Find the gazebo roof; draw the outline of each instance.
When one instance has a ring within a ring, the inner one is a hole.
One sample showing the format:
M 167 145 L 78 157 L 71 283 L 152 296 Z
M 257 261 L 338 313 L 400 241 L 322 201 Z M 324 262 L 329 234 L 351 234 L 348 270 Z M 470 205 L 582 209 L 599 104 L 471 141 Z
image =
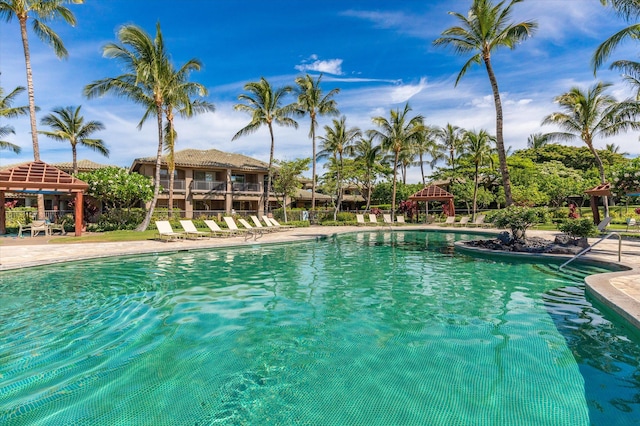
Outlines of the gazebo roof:
M 453 194 L 450 193 L 438 186 L 433 184 L 427 186 L 421 190 L 409 197 L 408 199 L 412 201 L 444 201 L 449 200 L 454 198 Z
M 88 184 L 60 170 L 55 167 L 40 161 L 29 162 L 12 168 L 0 171 L 0 191 L 27 192 L 52 193 L 63 193 L 82 192 L 88 189 Z
M 610 196 L 612 195 L 611 190 L 611 184 L 609 183 L 605 183 L 597 186 L 591 189 L 585 191 L 585 193 L 591 196 Z

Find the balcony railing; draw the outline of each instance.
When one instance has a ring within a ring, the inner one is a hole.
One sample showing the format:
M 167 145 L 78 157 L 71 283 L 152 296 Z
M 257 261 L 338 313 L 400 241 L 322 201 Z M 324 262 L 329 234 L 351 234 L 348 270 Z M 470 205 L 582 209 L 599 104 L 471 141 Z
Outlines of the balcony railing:
M 235 182 L 231 185 L 233 185 L 233 191 L 236 192 L 262 192 L 261 184 L 257 183 L 245 183 Z
M 224 192 L 226 189 L 226 182 L 222 181 L 213 181 L 193 180 L 191 186 L 192 191 L 203 191 Z
M 186 188 L 186 184 L 185 180 L 179 179 L 174 179 L 173 188 L 174 191 L 184 191 Z M 169 185 L 169 179 L 161 179 L 160 182 L 161 187 L 163 188 L 165 192 L 168 191 Z

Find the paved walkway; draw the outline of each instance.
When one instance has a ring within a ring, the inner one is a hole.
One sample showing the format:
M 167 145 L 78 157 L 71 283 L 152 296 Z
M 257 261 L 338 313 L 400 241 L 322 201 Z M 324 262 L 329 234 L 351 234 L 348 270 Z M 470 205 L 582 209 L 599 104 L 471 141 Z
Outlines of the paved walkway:
M 58 244 L 50 244 L 51 239 L 61 240 L 66 237 L 27 237 L 22 239 L 9 237 L 0 238 L 0 271 L 72 261 L 122 255 L 166 252 L 246 245 L 288 242 L 321 238 L 337 234 L 359 231 L 376 231 L 375 227 L 326 227 L 315 226 L 307 228 L 299 228 L 291 230 L 265 234 L 257 240 L 237 237 L 165 242 L 150 240 L 125 242 Z M 615 238 L 609 238 L 598 245 L 583 257 L 590 260 L 623 265 L 630 269 L 626 271 L 595 275 L 587 278 L 586 282 L 589 293 L 640 329 L 640 240 L 623 240 L 621 247 L 621 261 L 618 262 L 619 241 Z M 432 226 L 409 226 L 393 229 L 436 229 L 457 232 L 470 232 L 474 230 L 457 228 L 445 228 Z M 557 232 L 529 230 L 526 235 L 553 239 Z M 1 274 L 0 282 L 11 279 L 9 274 Z M 590 239 L 591 245 L 598 240 Z M 376 229 L 391 229 L 385 226 Z M 497 230 L 488 230 L 490 234 Z

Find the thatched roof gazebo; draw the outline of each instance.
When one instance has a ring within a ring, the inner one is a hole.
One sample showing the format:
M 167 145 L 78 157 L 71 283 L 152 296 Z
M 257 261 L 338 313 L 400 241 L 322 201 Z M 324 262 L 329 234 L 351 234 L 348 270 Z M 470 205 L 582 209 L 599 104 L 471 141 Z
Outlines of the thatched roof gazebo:
M 438 186 L 433 184 L 431 184 L 409 197 L 408 200 L 418 202 L 423 202 L 427 203 L 426 211 L 428 216 L 428 201 L 439 201 L 444 202 L 448 205 L 447 212 L 451 216 L 455 215 L 455 209 L 453 200 L 454 196 L 450 193 Z
M 82 232 L 83 214 L 83 192 L 88 189 L 88 184 L 50 165 L 40 161 L 35 161 L 0 171 L 0 234 L 6 233 L 5 201 L 5 192 L 20 192 L 42 194 L 75 194 L 75 235 L 80 236 Z

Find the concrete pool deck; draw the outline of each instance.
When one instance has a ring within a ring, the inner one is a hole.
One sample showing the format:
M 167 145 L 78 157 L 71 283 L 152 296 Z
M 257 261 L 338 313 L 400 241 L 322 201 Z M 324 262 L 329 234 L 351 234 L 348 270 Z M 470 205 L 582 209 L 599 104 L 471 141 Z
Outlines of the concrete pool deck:
M 238 246 L 260 244 L 293 242 L 323 238 L 338 234 L 363 231 L 368 232 L 396 230 L 435 230 L 453 232 L 488 234 L 496 234 L 501 230 L 442 227 L 435 225 L 409 225 L 400 227 L 378 226 L 358 227 L 354 226 L 334 227 L 315 226 L 265 234 L 257 240 L 240 237 L 219 238 L 165 242 L 153 240 L 123 242 L 79 243 L 63 243 L 65 236 L 19 238 L 13 237 L 0 237 L 0 271 L 4 271 L 58 263 L 115 256 L 123 256 Z M 585 281 L 590 295 L 614 311 L 640 330 L 640 239 L 622 241 L 620 262 L 618 262 L 618 239 L 612 238 L 603 241 L 582 257 L 586 260 L 615 264 L 629 268 L 629 270 L 589 276 Z M 527 235 L 540 237 L 552 240 L 558 231 L 527 230 Z M 10 280 L 10 274 L 3 274 L 0 281 Z M 546 255 L 568 259 L 568 256 Z M 589 239 L 592 245 L 598 239 Z

